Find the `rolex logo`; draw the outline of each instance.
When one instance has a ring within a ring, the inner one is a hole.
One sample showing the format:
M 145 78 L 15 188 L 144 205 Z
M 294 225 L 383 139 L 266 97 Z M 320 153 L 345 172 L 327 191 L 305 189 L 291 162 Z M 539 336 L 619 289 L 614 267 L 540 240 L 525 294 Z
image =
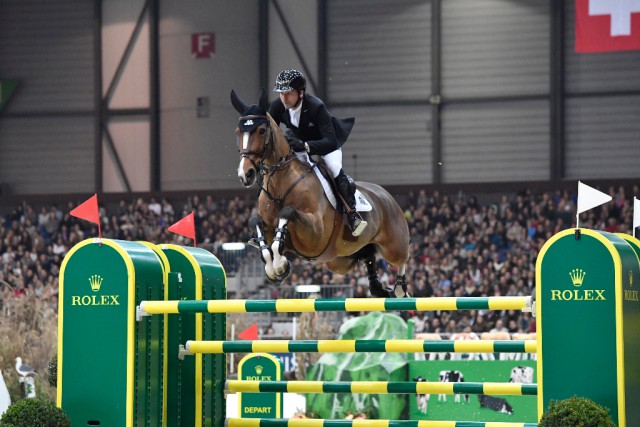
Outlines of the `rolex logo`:
M 92 290 L 95 292 L 99 291 L 101 287 L 103 280 L 103 278 L 99 275 L 94 275 L 88 278 Z
M 585 277 L 586 273 L 584 270 L 580 269 L 574 269 L 569 272 L 569 274 L 572 282 L 574 286 L 578 287 L 582 285 Z
M 263 366 L 259 365 L 256 365 L 255 369 L 257 374 L 259 375 L 261 374 L 263 370 Z

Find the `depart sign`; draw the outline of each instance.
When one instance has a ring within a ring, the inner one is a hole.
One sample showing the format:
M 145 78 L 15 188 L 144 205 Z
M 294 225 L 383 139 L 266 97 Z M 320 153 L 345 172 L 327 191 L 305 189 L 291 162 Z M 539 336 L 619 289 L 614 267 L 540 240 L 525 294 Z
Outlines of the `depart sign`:
M 273 419 L 282 417 L 283 410 L 283 393 L 266 393 L 240 392 L 238 396 L 239 418 L 266 418 Z M 272 355 L 264 353 L 258 353 L 245 356 L 240 362 L 238 366 L 238 375 L 240 380 L 251 381 L 280 381 L 282 377 L 283 367 L 281 360 Z

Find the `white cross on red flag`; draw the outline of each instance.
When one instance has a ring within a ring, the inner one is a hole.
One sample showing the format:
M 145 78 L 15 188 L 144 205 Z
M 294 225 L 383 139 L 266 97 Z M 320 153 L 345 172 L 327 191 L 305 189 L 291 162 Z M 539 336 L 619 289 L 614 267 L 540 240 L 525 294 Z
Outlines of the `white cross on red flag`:
M 575 51 L 579 53 L 588 53 L 616 51 L 640 50 L 640 0 L 575 0 Z

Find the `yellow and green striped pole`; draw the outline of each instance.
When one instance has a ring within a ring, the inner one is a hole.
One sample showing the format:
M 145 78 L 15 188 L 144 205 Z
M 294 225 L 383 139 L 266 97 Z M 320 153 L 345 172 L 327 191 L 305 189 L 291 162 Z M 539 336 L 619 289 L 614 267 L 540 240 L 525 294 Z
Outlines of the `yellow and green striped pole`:
M 537 395 L 537 384 L 532 384 L 487 382 L 461 382 L 457 383 L 443 382 L 430 382 L 395 381 L 388 382 L 380 381 L 265 381 L 226 380 L 225 389 L 230 392 L 280 393 L 355 393 L 378 394 L 475 394 L 498 395 Z
M 144 301 L 140 302 L 140 312 L 148 314 L 210 313 L 270 312 L 281 312 L 294 313 L 332 311 L 350 312 L 397 311 L 471 310 L 530 310 L 532 305 L 532 297 L 515 296 L 513 297 L 445 297 L 423 298 L 342 298 L 320 299 L 290 299 L 268 300 L 216 300 Z
M 255 353 L 297 353 L 301 352 L 316 353 L 347 353 L 372 352 L 405 353 L 422 352 L 489 353 L 536 353 L 537 345 L 536 340 L 424 340 L 293 340 L 219 341 L 203 341 L 191 340 L 187 341 L 184 350 L 181 350 L 181 354 L 190 354 Z
M 345 420 L 309 419 L 248 419 L 235 418 L 226 420 L 226 427 L 537 427 L 537 423 L 497 422 L 452 421 L 400 420 L 377 420 L 367 419 Z

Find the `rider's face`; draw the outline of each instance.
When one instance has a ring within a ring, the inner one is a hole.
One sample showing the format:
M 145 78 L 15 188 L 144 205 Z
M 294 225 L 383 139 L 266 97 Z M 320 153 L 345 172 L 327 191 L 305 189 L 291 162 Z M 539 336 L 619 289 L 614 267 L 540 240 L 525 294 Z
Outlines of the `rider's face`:
M 299 100 L 300 100 L 301 96 L 298 91 L 292 90 L 288 92 L 280 92 L 279 96 L 282 103 L 283 103 L 284 107 L 288 109 L 293 108 L 297 105 Z

